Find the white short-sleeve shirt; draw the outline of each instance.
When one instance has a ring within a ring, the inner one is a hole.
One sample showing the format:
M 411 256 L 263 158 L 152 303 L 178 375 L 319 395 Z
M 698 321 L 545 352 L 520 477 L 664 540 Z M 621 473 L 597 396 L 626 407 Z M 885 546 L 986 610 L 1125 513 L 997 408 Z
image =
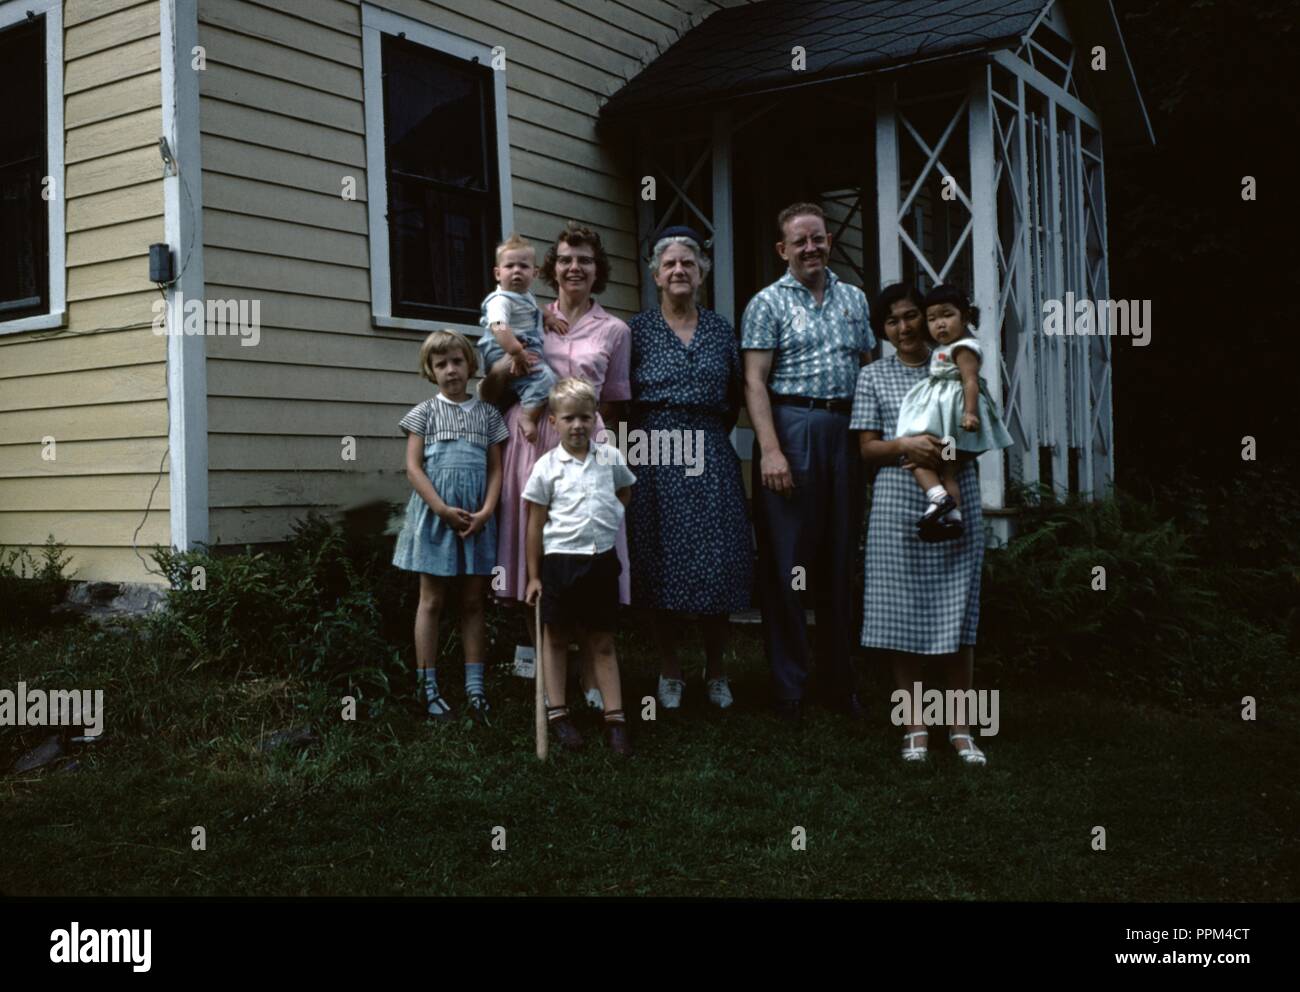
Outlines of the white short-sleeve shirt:
M 637 481 L 617 447 L 591 442 L 585 460 L 574 457 L 561 444 L 542 455 L 536 462 L 522 494 L 526 501 L 548 507 L 548 517 L 543 532 L 544 554 L 596 555 L 613 548 L 624 514 L 624 507 L 615 494 L 616 490 L 633 485 Z

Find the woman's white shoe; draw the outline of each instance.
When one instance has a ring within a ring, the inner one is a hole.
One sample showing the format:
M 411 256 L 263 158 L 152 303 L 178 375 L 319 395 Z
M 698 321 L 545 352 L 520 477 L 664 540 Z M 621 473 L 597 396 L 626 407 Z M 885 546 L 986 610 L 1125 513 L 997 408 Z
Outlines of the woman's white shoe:
M 685 686 L 684 679 L 668 678 L 661 675 L 658 682 L 657 694 L 660 707 L 666 710 L 675 710 L 680 708 L 682 696 Z
M 968 742 L 968 747 L 956 749 L 959 756 L 965 764 L 973 766 L 983 766 L 987 764 L 986 756 L 975 744 L 971 734 L 955 734 L 949 733 L 949 741 L 954 743 L 963 740 Z
M 902 761 L 910 763 L 920 763 L 928 760 L 928 731 L 909 732 L 904 735 L 904 746 L 901 752 Z M 912 742 L 919 737 L 927 738 L 926 743 L 917 745 Z

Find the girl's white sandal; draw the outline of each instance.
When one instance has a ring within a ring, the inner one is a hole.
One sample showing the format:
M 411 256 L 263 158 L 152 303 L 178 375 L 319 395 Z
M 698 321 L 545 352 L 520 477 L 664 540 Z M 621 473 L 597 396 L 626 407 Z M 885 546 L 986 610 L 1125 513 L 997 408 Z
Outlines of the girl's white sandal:
M 928 744 L 916 746 L 912 743 L 913 739 L 919 737 L 928 737 L 928 730 L 904 734 L 904 746 L 901 752 L 901 757 L 904 762 L 911 763 L 920 763 L 928 760 Z
M 949 741 L 954 742 L 964 740 L 970 743 L 966 749 L 957 749 L 957 753 L 965 764 L 975 766 L 983 766 L 987 764 L 986 756 L 976 745 L 970 734 L 953 734 L 949 733 Z

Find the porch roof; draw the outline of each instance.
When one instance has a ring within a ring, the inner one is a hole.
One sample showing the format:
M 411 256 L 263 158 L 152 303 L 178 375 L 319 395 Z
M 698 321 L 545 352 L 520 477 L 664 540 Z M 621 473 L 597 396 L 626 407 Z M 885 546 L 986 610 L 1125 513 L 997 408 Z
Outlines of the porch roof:
M 1017 47 L 1053 0 L 762 0 L 717 11 L 683 36 L 606 101 L 599 114 L 603 124 L 625 124 L 641 113 L 689 105 L 705 105 L 743 96 L 871 73 L 940 58 L 977 57 L 993 49 Z M 1102 112 L 1112 111 L 1115 135 L 1127 141 L 1155 141 L 1111 0 L 1061 0 L 1080 47 L 1101 44 L 1118 51 L 1118 71 L 1093 74 Z M 790 69 L 791 50 L 797 44 L 807 51 L 807 69 L 796 74 Z
M 974 54 L 1020 41 L 1043 10 L 1046 0 L 763 0 L 718 11 L 688 32 L 611 97 L 601 110 L 601 118 L 609 121 L 671 105 L 708 102 L 765 90 L 783 89 L 815 80 L 823 81 L 935 58 Z M 797 44 L 807 51 L 807 69 L 797 73 L 791 71 L 791 51 Z

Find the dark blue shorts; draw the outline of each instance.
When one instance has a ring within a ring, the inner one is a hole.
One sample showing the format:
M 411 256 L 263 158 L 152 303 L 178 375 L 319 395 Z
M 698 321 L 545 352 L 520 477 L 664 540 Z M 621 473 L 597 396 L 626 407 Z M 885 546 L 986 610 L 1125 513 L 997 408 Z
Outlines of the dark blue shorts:
M 622 567 L 614 548 L 597 555 L 547 554 L 543 556 L 541 573 L 542 588 L 541 610 L 543 623 L 564 626 L 580 626 L 589 631 L 612 631 L 616 629 L 619 589 L 618 581 Z

